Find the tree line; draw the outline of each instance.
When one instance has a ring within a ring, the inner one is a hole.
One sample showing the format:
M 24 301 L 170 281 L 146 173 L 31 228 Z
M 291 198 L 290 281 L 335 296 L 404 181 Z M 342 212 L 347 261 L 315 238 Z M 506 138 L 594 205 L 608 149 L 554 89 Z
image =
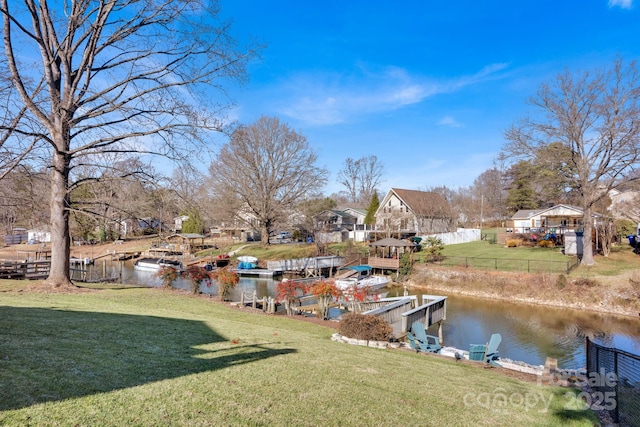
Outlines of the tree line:
M 4 49 L 0 61 L 0 169 L 3 224 L 50 222 L 52 259 L 49 285 L 70 287 L 69 262 L 71 236 L 98 232 L 98 239 L 107 238 L 109 223 L 129 217 L 159 219 L 159 226 L 182 212 L 190 216 L 190 228 L 211 222 L 254 218 L 264 240 L 281 221 L 290 221 L 293 211 L 305 214 L 347 203 L 372 206 L 385 171 L 375 155 L 346 159 L 338 178 L 345 191 L 327 198 L 321 194 L 329 172 L 316 164 L 317 154 L 306 138 L 275 117 L 262 117 L 252 123 L 238 125 L 228 120 L 225 113 L 232 103 L 226 97 L 225 87 L 245 80 L 247 67 L 264 48 L 258 43 L 242 46 L 232 36 L 230 23 L 220 19 L 217 1 L 171 1 L 95 0 L 50 6 L 47 2 L 0 0 Z M 579 72 L 566 71 L 542 86 L 529 101 L 534 111 L 505 131 L 506 145 L 492 168 L 481 174 L 469 188 L 432 187 L 428 190 L 441 192 L 466 224 L 505 219 L 516 210 L 563 202 L 579 205 L 585 213 L 585 239 L 591 239 L 591 214 L 599 209 L 610 190 L 633 186 L 637 180 L 640 88 L 636 61 L 626 62 L 619 58 L 608 69 Z M 211 154 L 209 173 L 203 173 L 192 161 Z M 586 242 L 583 263 L 593 264 L 591 245 Z M 216 143 L 218 135 L 224 135 L 227 142 Z M 158 173 L 170 168 L 173 175 Z

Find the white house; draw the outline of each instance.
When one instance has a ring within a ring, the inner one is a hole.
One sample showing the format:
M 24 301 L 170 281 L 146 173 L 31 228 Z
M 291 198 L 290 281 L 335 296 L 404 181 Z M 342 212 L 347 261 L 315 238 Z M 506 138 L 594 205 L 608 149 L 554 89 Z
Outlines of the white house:
M 640 221 L 640 191 L 628 190 L 621 191 L 613 188 L 608 194 L 612 204 L 609 206 L 608 210 L 614 218 L 621 219 L 630 219 L 636 222 Z
M 179 232 L 182 230 L 182 226 L 183 222 L 188 220 L 189 218 L 190 217 L 186 215 L 182 215 L 174 218 L 174 232 Z
M 27 239 L 31 242 L 48 243 L 51 241 L 51 232 L 39 229 L 32 229 L 27 231 L 27 235 L 28 235 Z
M 513 226 L 513 232 L 518 233 L 525 233 L 541 231 L 548 231 L 560 234 L 564 234 L 567 231 L 580 231 L 583 227 L 583 209 L 573 206 L 560 204 L 549 208 L 532 210 L 520 210 L 512 216 Z M 593 215 L 594 220 L 602 215 L 595 213 Z

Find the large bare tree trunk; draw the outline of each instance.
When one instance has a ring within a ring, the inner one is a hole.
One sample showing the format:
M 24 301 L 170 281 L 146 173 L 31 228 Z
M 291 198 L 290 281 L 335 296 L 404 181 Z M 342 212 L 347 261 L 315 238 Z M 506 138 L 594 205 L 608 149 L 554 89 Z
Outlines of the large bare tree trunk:
M 226 106 L 213 94 L 220 88 L 217 79 L 244 79 L 246 66 L 260 47 L 240 49 L 229 33 L 229 23 L 219 21 L 217 1 L 155 1 L 117 0 L 52 2 L 31 0 L 16 1 L 0 0 L 4 55 L 0 54 L 0 69 L 7 72 L 11 83 L 1 86 L 5 102 L 0 107 L 0 158 L 11 161 L 0 164 L 0 178 L 4 172 L 1 166 L 52 158 L 52 163 L 44 162 L 51 172 L 51 202 L 50 209 L 52 261 L 48 284 L 58 286 L 71 286 L 69 266 L 71 210 L 99 218 L 97 211 L 78 202 L 78 197 L 68 194 L 72 189 L 100 179 L 100 174 L 120 179 L 145 172 L 128 170 L 125 164 L 115 166 L 104 159 L 104 155 L 128 159 L 143 155 L 166 157 L 179 162 L 187 158 L 193 150 L 206 148 L 210 132 L 221 131 L 226 120 L 220 115 Z M 82 175 L 82 167 L 95 169 L 92 174 Z M 102 222 L 113 220 L 108 213 Z M 93 190 L 88 196 L 95 198 Z
M 50 208 L 51 222 L 51 267 L 49 276 L 46 283 L 55 287 L 67 286 L 71 286 L 69 265 L 70 251 L 69 209 L 69 196 L 68 192 L 69 172 L 69 161 L 68 156 L 63 153 L 56 151 L 53 156 L 53 164 L 51 189 L 52 195 Z
M 592 237 L 593 223 L 592 212 L 590 207 L 584 207 L 583 226 L 584 230 L 583 235 L 583 256 L 581 262 L 582 266 L 583 265 L 589 266 L 594 264 L 594 257 L 592 243 Z

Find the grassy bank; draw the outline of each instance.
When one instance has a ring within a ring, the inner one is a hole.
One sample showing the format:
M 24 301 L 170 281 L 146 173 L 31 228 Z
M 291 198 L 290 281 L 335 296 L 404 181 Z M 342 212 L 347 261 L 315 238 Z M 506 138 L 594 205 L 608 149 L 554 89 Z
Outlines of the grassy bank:
M 383 350 L 335 343 L 329 340 L 332 329 L 302 321 L 233 309 L 209 299 L 155 289 L 108 289 L 68 294 L 15 292 L 8 283 L 0 291 L 0 425 L 389 425 L 594 425 L 596 419 L 590 411 L 577 407 L 571 390 L 523 382 L 472 364 L 400 350 Z

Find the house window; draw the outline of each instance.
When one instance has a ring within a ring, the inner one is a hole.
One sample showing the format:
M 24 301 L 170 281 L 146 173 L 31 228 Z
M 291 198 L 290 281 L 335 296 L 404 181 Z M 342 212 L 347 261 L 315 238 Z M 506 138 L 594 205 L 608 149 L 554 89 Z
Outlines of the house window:
M 407 219 L 401 219 L 400 224 L 400 229 L 402 230 L 406 230 L 408 228 L 407 225 Z

